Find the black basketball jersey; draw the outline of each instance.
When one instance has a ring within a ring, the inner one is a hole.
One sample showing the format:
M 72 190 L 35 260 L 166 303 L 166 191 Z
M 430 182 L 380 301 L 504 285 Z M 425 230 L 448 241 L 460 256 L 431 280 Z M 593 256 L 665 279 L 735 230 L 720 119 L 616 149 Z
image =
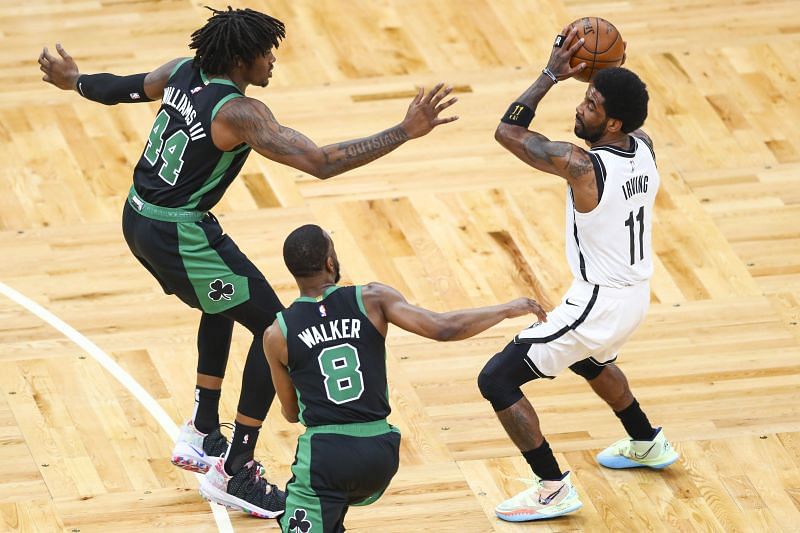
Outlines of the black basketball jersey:
M 287 309 L 278 314 L 278 321 L 287 341 L 289 373 L 297 393 L 301 422 L 308 427 L 324 425 L 374 421 L 386 418 L 390 412 L 387 386 L 385 340 L 369 320 L 362 302 L 360 286 L 331 287 L 318 299 L 300 297 Z
M 202 70 L 194 67 L 192 59 L 186 59 L 175 67 L 164 89 L 161 106 L 154 122 L 144 151 L 134 171 L 134 186 L 141 199 L 158 206 L 206 211 L 215 205 L 241 169 L 250 151 L 249 145 L 242 145 L 229 152 L 223 152 L 216 148 L 211 139 L 211 123 L 219 108 L 230 99 L 243 96 L 232 81 L 224 79 L 209 79 Z

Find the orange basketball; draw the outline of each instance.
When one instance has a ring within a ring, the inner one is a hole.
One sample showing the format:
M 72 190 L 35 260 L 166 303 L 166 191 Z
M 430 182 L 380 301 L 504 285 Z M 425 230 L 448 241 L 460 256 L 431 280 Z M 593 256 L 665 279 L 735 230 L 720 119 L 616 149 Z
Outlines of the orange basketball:
M 606 20 L 598 17 L 583 17 L 571 23 L 569 27 L 578 27 L 577 38 L 583 37 L 585 40 L 583 45 L 570 60 L 570 66 L 574 67 L 582 62 L 586 62 L 586 67 L 573 78 L 588 83 L 598 71 L 605 68 L 621 66 L 625 52 L 623 39 L 615 26 Z

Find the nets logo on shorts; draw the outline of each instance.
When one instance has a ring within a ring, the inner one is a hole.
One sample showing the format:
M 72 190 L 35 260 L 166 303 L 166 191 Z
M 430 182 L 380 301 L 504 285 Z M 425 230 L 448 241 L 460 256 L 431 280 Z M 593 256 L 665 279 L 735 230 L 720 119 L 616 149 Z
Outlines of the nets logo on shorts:
M 209 298 L 214 301 L 220 301 L 221 299 L 230 300 L 235 291 L 233 284 L 224 282 L 220 279 L 216 279 L 209 284 L 210 291 L 208 294 Z
M 306 510 L 298 508 L 295 511 L 293 516 L 289 518 L 288 527 L 288 531 L 295 533 L 306 533 L 312 528 L 312 523 L 308 520 L 306 520 L 307 514 Z

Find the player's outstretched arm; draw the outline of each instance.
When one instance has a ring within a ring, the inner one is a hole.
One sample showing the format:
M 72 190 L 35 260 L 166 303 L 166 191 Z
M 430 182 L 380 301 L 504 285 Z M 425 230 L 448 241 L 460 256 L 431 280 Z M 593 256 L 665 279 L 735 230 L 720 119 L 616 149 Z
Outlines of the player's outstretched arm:
M 384 284 L 374 282 L 364 286 L 362 293 L 367 309 L 378 307 L 386 322 L 394 324 L 405 330 L 424 337 L 440 341 L 452 341 L 466 339 L 486 330 L 505 319 L 534 313 L 540 321 L 547 321 L 546 313 L 536 301 L 530 298 L 519 298 L 506 303 L 491 306 L 438 313 L 410 304 L 400 292 Z
M 89 74 L 81 74 L 75 61 L 58 42 L 55 47 L 59 55 L 54 55 L 45 47 L 39 57 L 40 70 L 44 73 L 42 80 L 64 90 L 74 90 L 86 98 L 107 105 L 152 101 L 161 98 L 166 84 L 174 68 L 182 59 L 174 59 L 150 72 L 125 76 L 119 76 L 107 73 Z
M 277 395 L 281 403 L 281 412 L 288 421 L 293 423 L 299 421 L 299 408 L 294 387 L 288 372 L 288 351 L 286 341 L 276 320 L 265 332 L 263 338 L 263 346 L 271 372 L 273 384 Z
M 320 147 L 305 135 L 291 128 L 281 125 L 267 106 L 258 100 L 250 98 L 237 98 L 223 105 L 212 124 L 212 135 L 216 146 L 222 150 L 229 150 L 242 143 L 246 143 L 262 155 L 274 161 L 285 164 L 321 179 L 326 179 L 366 164 L 389 153 L 407 141 L 427 134 L 436 126 L 454 121 L 458 116 L 439 118 L 440 113 L 458 100 L 454 97 L 444 101 L 453 89 L 440 83 L 427 93 L 421 88 L 410 104 L 405 118 L 400 124 L 370 136 Z

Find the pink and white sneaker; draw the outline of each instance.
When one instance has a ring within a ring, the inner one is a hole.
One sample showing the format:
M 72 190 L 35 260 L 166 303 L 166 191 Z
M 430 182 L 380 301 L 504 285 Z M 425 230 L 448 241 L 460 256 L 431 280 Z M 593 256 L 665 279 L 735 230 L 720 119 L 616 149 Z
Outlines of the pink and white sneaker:
M 181 427 L 179 435 L 172 452 L 171 462 L 178 467 L 194 472 L 205 473 L 224 456 L 228 448 L 228 441 L 221 432 L 219 427 L 207 434 L 202 433 L 195 428 L 191 419 Z

